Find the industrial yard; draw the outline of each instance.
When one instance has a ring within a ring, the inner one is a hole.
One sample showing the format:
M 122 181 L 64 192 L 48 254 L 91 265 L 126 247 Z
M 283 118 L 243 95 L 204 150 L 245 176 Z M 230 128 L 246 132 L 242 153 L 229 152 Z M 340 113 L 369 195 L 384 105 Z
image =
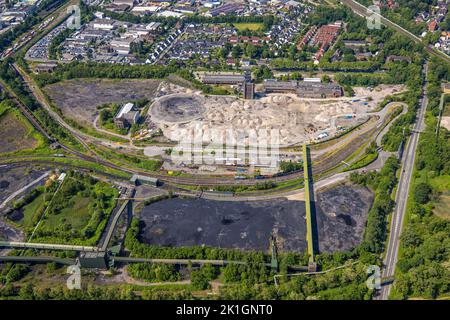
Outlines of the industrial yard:
M 144 98 L 152 99 L 154 96 L 160 83 L 160 80 L 148 80 L 146 79 L 134 80 L 123 79 L 119 80 L 97 79 L 78 79 L 61 82 L 47 86 L 44 90 L 49 96 L 52 102 L 62 111 L 65 116 L 85 125 L 93 126 L 94 121 L 99 112 L 97 107 L 104 104 L 117 103 L 123 103 Z
M 364 88 L 355 89 L 356 95 L 350 98 L 344 97 L 325 99 L 299 98 L 296 94 L 284 93 L 270 93 L 253 100 L 246 100 L 230 96 L 203 96 L 197 93 L 187 94 L 174 94 L 157 99 L 150 110 L 151 121 L 157 125 L 170 140 L 180 141 L 188 131 L 201 130 L 222 136 L 227 129 L 242 130 L 278 129 L 280 136 L 280 144 L 284 146 L 319 140 L 325 137 L 331 137 L 344 130 L 365 122 L 372 111 L 374 111 L 385 96 L 402 91 L 402 86 L 381 86 L 372 91 Z M 217 141 L 218 137 L 205 135 L 204 142 Z M 195 105 L 192 101 L 196 101 Z

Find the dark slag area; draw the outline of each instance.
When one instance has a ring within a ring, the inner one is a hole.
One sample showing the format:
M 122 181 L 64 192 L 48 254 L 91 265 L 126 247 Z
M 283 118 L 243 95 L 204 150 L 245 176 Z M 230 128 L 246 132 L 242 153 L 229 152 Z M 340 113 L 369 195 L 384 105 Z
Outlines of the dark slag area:
M 189 199 L 175 198 L 157 202 L 145 207 L 140 213 L 140 219 L 144 224 L 140 236 L 140 240 L 146 243 L 162 246 L 194 246 L 204 245 L 225 248 L 234 248 L 265 251 L 269 250 L 269 239 L 271 235 L 276 235 L 278 250 L 282 252 L 304 252 L 306 248 L 306 236 L 305 203 L 301 201 L 294 201 L 283 198 L 266 201 L 218 201 L 202 199 Z M 362 187 L 349 185 L 340 185 L 318 194 L 316 206 L 317 225 L 320 251 L 348 250 L 359 244 L 362 239 L 368 211 L 373 200 L 373 196 L 370 190 Z

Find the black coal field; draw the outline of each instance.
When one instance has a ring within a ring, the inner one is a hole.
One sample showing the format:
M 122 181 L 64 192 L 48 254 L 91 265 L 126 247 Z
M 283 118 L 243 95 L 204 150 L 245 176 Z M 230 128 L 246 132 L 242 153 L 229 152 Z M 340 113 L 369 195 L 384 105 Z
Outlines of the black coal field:
M 283 198 L 267 201 L 220 201 L 201 199 L 192 199 L 174 198 L 160 201 L 144 207 L 139 216 L 143 224 L 140 236 L 142 242 L 162 246 L 180 247 L 185 246 L 199 246 L 203 245 L 224 248 L 237 248 L 247 250 L 269 251 L 269 240 L 271 236 L 275 236 L 278 248 L 282 252 L 304 252 L 306 248 L 306 234 L 305 203 L 301 201 L 294 201 Z M 316 208 L 317 231 L 320 251 L 330 252 L 340 250 L 349 250 L 358 245 L 362 239 L 368 211 L 373 198 L 371 192 L 367 189 L 355 186 L 341 185 L 318 194 Z

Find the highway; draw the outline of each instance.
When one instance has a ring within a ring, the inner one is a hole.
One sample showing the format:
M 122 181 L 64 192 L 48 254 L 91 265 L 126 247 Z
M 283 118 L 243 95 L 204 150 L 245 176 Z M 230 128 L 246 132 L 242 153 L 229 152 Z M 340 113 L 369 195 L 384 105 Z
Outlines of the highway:
M 343 4 L 349 7 L 357 14 L 364 17 L 368 17 L 377 16 L 382 24 L 393 29 L 406 36 L 415 42 L 425 47 L 426 50 L 431 54 L 449 63 L 450 63 L 450 57 L 444 53 L 438 50 L 433 47 L 430 47 L 423 43 L 422 39 L 397 24 L 377 13 L 372 11 L 368 8 L 364 6 L 356 1 L 352 0 L 338 0 Z
M 416 151 L 419 139 L 420 133 L 423 130 L 425 114 L 427 103 L 426 90 L 427 82 L 425 79 L 422 90 L 422 97 L 415 124 L 408 143 L 403 154 L 402 165 L 402 169 L 395 197 L 395 201 L 396 205 L 392 214 L 390 230 L 388 244 L 385 257 L 383 263 L 383 271 L 382 278 L 388 278 L 394 276 L 396 264 L 398 259 L 398 253 L 400 240 L 410 187 L 411 178 L 413 173 Z M 390 283 L 383 286 L 376 298 L 379 300 L 387 300 L 389 296 L 391 288 Z M 428 62 L 424 66 L 423 71 L 427 77 L 428 71 Z

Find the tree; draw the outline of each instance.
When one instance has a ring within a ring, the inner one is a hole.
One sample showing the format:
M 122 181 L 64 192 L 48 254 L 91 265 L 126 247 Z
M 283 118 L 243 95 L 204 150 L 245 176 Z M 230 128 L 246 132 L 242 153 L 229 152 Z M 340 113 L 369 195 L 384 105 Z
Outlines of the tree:
M 431 193 L 431 189 L 429 185 L 426 183 L 422 183 L 424 182 L 420 183 L 414 188 L 414 199 L 417 203 L 422 204 L 424 204 L 428 202 L 429 200 L 429 194 Z
M 247 44 L 246 51 L 245 49 L 246 55 L 250 58 L 256 58 L 258 55 L 258 48 L 255 46 L 251 44 L 249 44 L 248 46 Z
M 32 287 L 31 283 L 27 283 L 20 288 L 19 293 L 19 298 L 25 300 L 31 300 L 34 298 L 33 285 Z
M 233 47 L 232 52 L 232 57 L 236 59 L 241 57 L 242 55 L 242 48 L 238 45 L 237 45 Z
M 330 77 L 328 75 L 324 74 L 321 79 L 323 83 L 330 83 L 331 81 Z
M 210 281 L 216 279 L 217 275 L 217 271 L 215 267 L 213 265 L 209 264 L 206 264 L 202 266 L 201 270 L 206 279 Z
M 195 270 L 191 272 L 191 283 L 194 288 L 200 290 L 204 290 L 209 288 L 210 287 L 208 279 L 206 277 L 201 270 Z
M 269 79 L 273 78 L 273 74 L 269 67 L 265 65 L 261 65 L 257 70 L 256 69 L 255 76 L 258 81 L 260 81 L 264 79 Z

